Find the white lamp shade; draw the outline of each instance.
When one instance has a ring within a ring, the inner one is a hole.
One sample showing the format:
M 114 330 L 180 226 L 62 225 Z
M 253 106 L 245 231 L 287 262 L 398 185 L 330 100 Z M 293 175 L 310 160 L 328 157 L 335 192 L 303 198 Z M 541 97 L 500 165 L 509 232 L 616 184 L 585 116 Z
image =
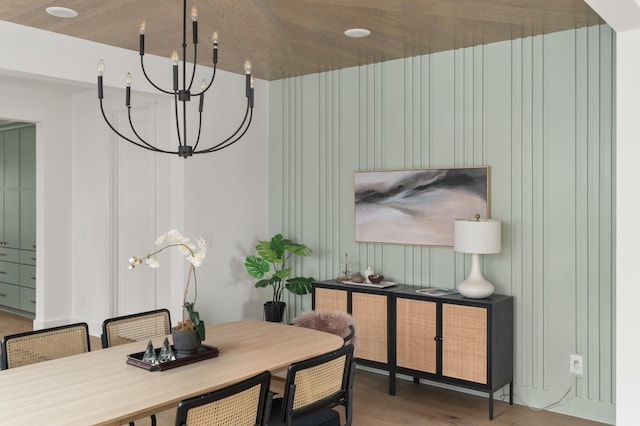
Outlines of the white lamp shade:
M 477 254 L 484 254 L 499 253 L 501 250 L 501 222 L 493 219 L 457 219 L 454 224 L 454 250 L 459 252 Z

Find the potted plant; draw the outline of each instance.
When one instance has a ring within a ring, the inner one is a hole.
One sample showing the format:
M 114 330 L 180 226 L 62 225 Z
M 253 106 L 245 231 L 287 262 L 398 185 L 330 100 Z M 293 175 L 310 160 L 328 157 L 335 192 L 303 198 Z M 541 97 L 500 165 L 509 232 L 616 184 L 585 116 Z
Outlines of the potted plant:
M 200 319 L 199 312 L 194 309 L 197 297 L 197 280 L 195 268 L 201 265 L 206 255 L 207 245 L 203 238 L 196 239 L 195 244 L 190 243 L 189 239 L 184 237 L 176 230 L 171 230 L 156 239 L 155 243 L 158 248 L 154 251 L 142 257 L 133 256 L 129 260 L 129 270 L 143 263 L 152 268 L 159 268 L 160 265 L 156 257 L 159 253 L 172 247 L 177 248 L 185 257 L 189 264 L 189 268 L 183 295 L 182 308 L 182 320 L 172 327 L 172 333 L 175 349 L 180 353 L 194 353 L 205 338 L 205 331 L 204 322 Z M 194 296 L 192 301 L 188 303 L 187 298 L 192 277 L 193 279 Z
M 312 277 L 289 277 L 292 269 L 286 265 L 291 256 L 309 257 L 312 251 L 304 244 L 295 243 L 278 233 L 267 241 L 259 241 L 255 247 L 257 254 L 247 256 L 244 263 L 246 270 L 251 277 L 260 280 L 255 283 L 255 288 L 265 288 L 271 285 L 273 292 L 272 300 L 264 303 L 265 320 L 273 322 L 281 322 L 287 304 L 282 301 L 282 294 L 285 289 L 297 295 L 303 295 L 311 292 L 312 283 L 316 280 Z

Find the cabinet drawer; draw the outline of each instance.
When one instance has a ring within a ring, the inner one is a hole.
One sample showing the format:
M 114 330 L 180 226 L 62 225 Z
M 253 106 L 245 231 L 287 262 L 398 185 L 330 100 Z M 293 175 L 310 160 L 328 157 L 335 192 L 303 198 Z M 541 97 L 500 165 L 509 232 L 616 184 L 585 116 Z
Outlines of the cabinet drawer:
M 0 261 L 17 262 L 19 261 L 19 250 L 4 247 L 0 247 Z
M 19 308 L 21 310 L 33 313 L 35 313 L 36 302 L 35 289 L 20 287 Z
M 19 284 L 19 264 L 15 263 L 7 262 L 0 261 L 0 282 L 12 284 L 16 285 Z
M 8 284 L 0 283 L 0 304 L 6 306 L 18 309 L 19 307 L 19 287 L 14 285 Z
M 21 264 L 19 270 L 20 268 L 20 279 L 19 283 L 21 287 L 28 287 L 34 289 L 36 285 L 36 266 L 24 265 Z
M 20 263 L 30 265 L 35 265 L 36 263 L 36 252 L 31 250 L 20 250 Z

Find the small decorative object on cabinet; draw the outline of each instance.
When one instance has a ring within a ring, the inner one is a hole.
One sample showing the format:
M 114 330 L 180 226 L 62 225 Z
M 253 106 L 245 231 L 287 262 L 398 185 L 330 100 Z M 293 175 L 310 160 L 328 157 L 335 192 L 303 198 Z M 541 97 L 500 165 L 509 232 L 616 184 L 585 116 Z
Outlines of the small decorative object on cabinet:
M 286 305 L 282 300 L 282 294 L 285 289 L 297 295 L 303 295 L 311 292 L 311 285 L 315 279 L 311 277 L 297 277 L 289 278 L 292 269 L 286 265 L 290 257 L 294 255 L 304 257 L 310 256 L 312 250 L 305 245 L 293 242 L 276 233 L 269 241 L 259 241 L 255 247 L 257 255 L 250 255 L 246 257 L 244 264 L 247 273 L 252 277 L 259 280 L 255 284 L 256 289 L 271 286 L 273 290 L 272 300 L 264 303 L 265 320 L 272 322 L 282 322 Z

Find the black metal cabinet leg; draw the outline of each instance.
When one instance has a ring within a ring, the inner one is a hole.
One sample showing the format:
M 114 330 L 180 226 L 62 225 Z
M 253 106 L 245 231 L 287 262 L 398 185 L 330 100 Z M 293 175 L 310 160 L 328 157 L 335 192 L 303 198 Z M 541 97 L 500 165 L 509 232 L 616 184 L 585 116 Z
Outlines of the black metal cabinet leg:
M 490 391 L 489 398 L 489 420 L 493 420 L 493 393 L 494 392 Z
M 513 382 L 512 380 L 509 384 L 509 404 L 512 405 L 513 405 Z
M 395 372 L 391 371 L 389 373 L 389 395 L 395 396 L 396 392 L 396 377 Z

